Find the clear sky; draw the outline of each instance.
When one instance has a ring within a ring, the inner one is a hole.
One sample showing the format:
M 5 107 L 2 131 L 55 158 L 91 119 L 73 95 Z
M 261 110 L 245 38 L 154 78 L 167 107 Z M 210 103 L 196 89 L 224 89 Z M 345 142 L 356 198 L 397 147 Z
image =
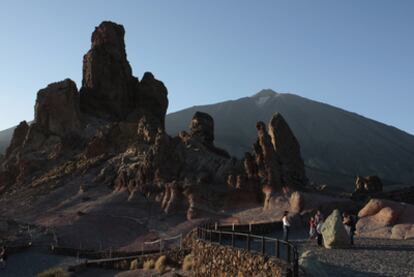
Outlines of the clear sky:
M 150 71 L 169 88 L 170 112 L 195 105 L 212 103 L 251 95 L 264 88 L 270 88 L 279 92 L 289 92 L 346 109 L 399 128 L 414 135 L 414 1 L 349 0 L 303 1 L 186 0 L 110 1 L 73 0 L 69 1 L 43 0 L 30 1 L 0 0 L 0 130 L 14 125 L 23 120 L 33 120 L 33 107 L 37 91 L 49 83 L 70 77 L 80 86 L 82 75 L 82 58 L 90 46 L 90 37 L 94 27 L 104 20 L 112 20 L 125 26 L 127 54 L 135 75 L 140 78 L 145 71 Z

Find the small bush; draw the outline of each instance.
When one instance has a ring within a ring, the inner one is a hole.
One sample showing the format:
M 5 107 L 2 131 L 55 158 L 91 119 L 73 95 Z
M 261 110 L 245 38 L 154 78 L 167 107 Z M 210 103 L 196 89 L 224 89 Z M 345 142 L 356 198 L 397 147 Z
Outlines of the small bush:
M 144 262 L 143 267 L 144 271 L 148 271 L 154 268 L 155 264 L 154 260 L 152 259 L 150 260 L 148 260 Z
M 138 269 L 138 260 L 136 259 L 132 261 L 131 260 L 130 266 L 130 270 L 134 270 Z
M 162 256 L 160 256 L 157 260 L 155 264 L 155 269 L 159 274 L 163 274 L 165 272 L 166 266 L 166 256 L 164 255 Z
M 36 277 L 70 277 L 70 275 L 67 271 L 62 268 L 52 268 L 36 275 Z
M 188 271 L 192 270 L 193 264 L 193 256 L 191 254 L 187 254 L 189 255 L 186 255 L 183 261 L 182 267 L 183 271 Z

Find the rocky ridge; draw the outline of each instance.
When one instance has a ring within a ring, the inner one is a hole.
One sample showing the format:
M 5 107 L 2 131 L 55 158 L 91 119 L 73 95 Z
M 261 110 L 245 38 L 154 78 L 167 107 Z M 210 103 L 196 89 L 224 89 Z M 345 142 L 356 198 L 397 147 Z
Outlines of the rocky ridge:
M 165 116 L 168 105 L 167 88 L 149 72 L 145 73 L 141 80 L 134 76 L 126 55 L 124 39 L 125 31 L 122 25 L 104 21 L 92 33 L 91 48 L 84 56 L 82 85 L 79 91 L 73 81 L 68 79 L 49 85 L 38 92 L 35 108 L 35 121 L 29 125 L 24 121 L 16 128 L 10 145 L 0 163 L 0 190 L 3 196 L 11 197 L 29 188 L 45 188 L 52 189 L 70 183 L 79 184 L 81 190 L 95 186 L 108 186 L 115 192 L 127 192 L 130 200 L 143 196 L 151 202 L 156 202 L 166 214 L 185 212 L 188 219 L 215 213 L 218 208 L 247 203 L 256 203 L 263 200 L 261 189 L 267 186 L 272 187 L 272 193 L 280 192 L 284 186 L 293 189 L 303 188 L 307 182 L 298 142 L 281 114 L 274 115 L 269 124 L 268 131 L 262 121 L 257 124 L 258 138 L 252 153 L 246 153 L 244 161 L 233 158 L 224 150 L 214 146 L 214 119 L 206 113 L 196 112 L 191 120 L 189 132 L 184 131 L 174 138 L 165 133 Z

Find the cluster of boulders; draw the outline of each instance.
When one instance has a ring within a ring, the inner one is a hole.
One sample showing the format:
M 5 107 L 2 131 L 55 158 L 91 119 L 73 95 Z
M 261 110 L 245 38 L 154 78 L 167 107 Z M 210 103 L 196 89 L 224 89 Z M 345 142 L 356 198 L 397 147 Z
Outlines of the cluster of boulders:
M 362 237 L 376 237 L 398 239 L 414 239 L 414 205 L 379 199 L 371 199 L 358 214 L 359 219 L 357 225 L 357 234 Z

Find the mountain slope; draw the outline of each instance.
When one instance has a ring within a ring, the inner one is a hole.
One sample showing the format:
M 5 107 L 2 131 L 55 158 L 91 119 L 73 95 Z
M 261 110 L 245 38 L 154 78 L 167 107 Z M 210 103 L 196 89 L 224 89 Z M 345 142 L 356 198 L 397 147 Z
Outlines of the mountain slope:
M 275 112 L 280 112 L 285 118 L 297 137 L 301 145 L 301 149 L 310 179 L 319 183 L 326 183 L 348 190 L 353 190 L 354 175 L 378 175 L 385 180 L 386 185 L 405 185 L 414 183 L 414 137 L 398 129 L 332 106 L 307 99 L 296 95 L 276 93 L 271 90 L 264 90 L 253 96 L 210 105 L 192 107 L 168 115 L 166 120 L 167 132 L 173 135 L 182 130 L 187 130 L 187 125 L 195 111 L 201 111 L 209 113 L 215 119 L 216 139 L 217 145 L 226 149 L 232 154 L 241 157 L 245 151 L 251 151 L 251 147 L 256 138 L 255 123 L 260 120 L 266 123 Z

